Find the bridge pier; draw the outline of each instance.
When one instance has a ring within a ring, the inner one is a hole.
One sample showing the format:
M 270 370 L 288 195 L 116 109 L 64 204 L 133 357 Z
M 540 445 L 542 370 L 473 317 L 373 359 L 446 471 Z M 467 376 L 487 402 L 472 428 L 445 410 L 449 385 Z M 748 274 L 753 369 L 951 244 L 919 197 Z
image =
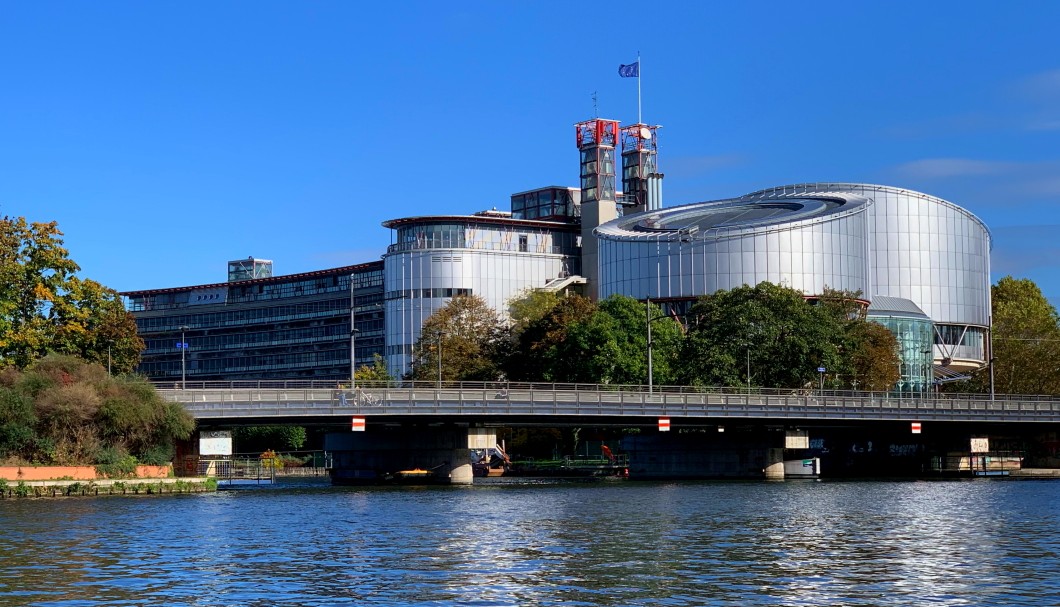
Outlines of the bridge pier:
M 623 449 L 629 456 L 629 478 L 635 480 L 668 479 L 714 479 L 718 478 L 771 479 L 784 479 L 784 431 L 760 427 L 750 427 L 720 432 L 713 428 L 693 432 L 648 434 L 629 436 L 623 439 Z
M 456 426 L 379 426 L 371 426 L 367 431 L 330 433 L 325 436 L 324 448 L 333 454 L 332 484 L 372 484 L 388 482 L 418 484 L 472 484 L 473 476 L 468 447 L 468 428 Z

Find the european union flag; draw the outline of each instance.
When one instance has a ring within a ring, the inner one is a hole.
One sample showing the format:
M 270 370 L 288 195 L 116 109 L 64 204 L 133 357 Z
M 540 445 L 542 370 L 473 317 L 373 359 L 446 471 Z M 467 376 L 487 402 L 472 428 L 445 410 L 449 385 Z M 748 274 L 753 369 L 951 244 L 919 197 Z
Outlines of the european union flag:
M 632 64 L 624 65 L 620 64 L 618 71 L 620 77 L 639 77 L 639 61 Z

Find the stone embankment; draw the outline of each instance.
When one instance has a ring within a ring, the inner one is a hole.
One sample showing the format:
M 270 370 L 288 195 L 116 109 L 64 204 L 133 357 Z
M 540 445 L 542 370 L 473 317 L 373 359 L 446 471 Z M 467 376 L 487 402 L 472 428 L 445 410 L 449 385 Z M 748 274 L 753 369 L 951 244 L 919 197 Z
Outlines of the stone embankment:
M 1060 468 L 1024 468 L 1012 472 L 1010 476 L 1025 478 L 1060 478 Z
M 41 467 L 35 466 L 0 466 L 0 499 L 36 497 L 85 496 L 110 495 L 141 495 L 209 492 L 217 489 L 216 479 L 206 477 L 174 478 L 172 466 L 137 466 L 134 474 L 127 478 L 108 478 L 100 474 L 95 467 L 87 466 Z

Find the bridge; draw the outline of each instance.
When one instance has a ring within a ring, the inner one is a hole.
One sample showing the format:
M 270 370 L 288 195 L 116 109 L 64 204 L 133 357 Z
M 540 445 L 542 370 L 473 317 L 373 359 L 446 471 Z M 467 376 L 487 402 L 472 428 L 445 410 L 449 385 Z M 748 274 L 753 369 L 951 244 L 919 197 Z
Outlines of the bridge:
M 648 387 L 581 384 L 466 382 L 404 382 L 392 385 L 368 384 L 351 389 L 331 382 L 264 381 L 260 382 L 187 382 L 182 390 L 179 386 L 158 390 L 165 400 L 180 403 L 200 422 L 260 423 L 315 423 L 340 420 L 356 416 L 391 421 L 426 419 L 488 423 L 543 424 L 654 425 L 659 417 L 691 423 L 730 418 L 750 420 L 834 421 L 845 420 L 880 421 L 908 420 L 953 422 L 1060 423 L 1060 399 L 1040 396 L 972 394 L 916 395 L 842 391 L 807 391 L 719 388 L 700 389 L 677 386 Z
M 841 470 L 847 475 L 921 474 L 926 470 L 946 471 L 949 461 L 960 467 L 997 465 L 999 461 L 1022 463 L 1027 444 L 1047 457 L 1060 458 L 1060 445 L 1055 444 L 1060 414 L 1060 399 L 1036 396 L 972 394 L 912 395 L 843 391 L 624 386 L 579 384 L 441 382 L 360 383 L 353 388 L 332 382 L 266 381 L 258 382 L 189 383 L 158 389 L 164 400 L 182 404 L 204 428 L 241 425 L 288 424 L 332 426 L 323 446 L 334 455 L 333 481 L 371 482 L 396 470 L 443 471 L 446 482 L 467 483 L 473 481 L 467 450 L 494 446 L 498 427 L 571 427 L 640 429 L 622 439 L 631 478 L 702 478 L 707 477 L 784 478 L 787 464 L 821 456 L 825 469 Z

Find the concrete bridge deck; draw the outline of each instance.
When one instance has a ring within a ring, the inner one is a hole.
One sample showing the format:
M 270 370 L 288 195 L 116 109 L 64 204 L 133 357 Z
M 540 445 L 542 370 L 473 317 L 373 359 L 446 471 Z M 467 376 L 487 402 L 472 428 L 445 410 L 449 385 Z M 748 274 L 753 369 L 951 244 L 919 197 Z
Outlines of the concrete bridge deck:
M 185 388 L 159 389 L 164 400 L 181 403 L 200 421 L 333 421 L 354 416 L 398 420 L 414 418 L 443 421 L 569 423 L 590 421 L 601 424 L 655 424 L 658 416 L 679 419 L 814 420 L 912 421 L 1060 423 L 1060 399 L 1036 396 L 986 395 L 898 396 L 886 393 L 758 390 L 742 393 L 732 389 L 697 390 L 686 387 L 660 387 L 649 393 L 645 386 L 622 386 L 539 384 L 457 383 L 438 385 L 433 382 L 404 383 L 398 387 L 365 387 L 352 390 L 303 382 L 277 382 L 208 384 L 188 383 Z

